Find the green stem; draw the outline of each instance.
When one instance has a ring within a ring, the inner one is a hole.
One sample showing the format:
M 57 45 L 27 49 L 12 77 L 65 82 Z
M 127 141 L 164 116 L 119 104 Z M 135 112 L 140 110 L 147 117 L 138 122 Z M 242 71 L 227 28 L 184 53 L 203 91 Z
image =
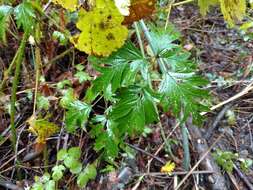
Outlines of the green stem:
M 4 73 L 3 80 L 1 82 L 0 86 L 0 90 L 1 92 L 4 88 L 6 84 L 6 82 L 8 78 L 8 77 L 10 74 L 16 61 L 18 56 L 20 53 L 20 47 L 17 51 L 8 68 Z
M 188 171 L 190 167 L 190 155 L 189 146 L 188 131 L 185 125 L 186 124 L 182 124 L 181 129 L 182 137 L 183 147 L 184 155 L 183 166 L 186 171 Z
M 171 146 L 169 142 L 169 139 L 166 138 L 165 132 L 163 127 L 162 126 L 161 122 L 159 121 L 158 125 L 159 125 L 161 132 L 162 138 L 165 144 L 166 149 L 165 149 L 172 158 L 174 158 L 175 157 L 171 149 Z
M 15 121 L 15 107 L 16 97 L 17 87 L 19 79 L 21 64 L 22 64 L 25 47 L 28 36 L 28 32 L 25 32 L 23 36 L 22 40 L 19 47 L 17 51 L 18 53 L 15 62 L 16 69 L 15 67 L 15 73 L 12 86 L 11 97 L 11 101 L 10 116 L 10 120 L 12 139 L 12 144 L 14 152 L 15 152 L 15 148 L 17 139 Z M 15 60 L 15 57 L 14 58 Z
M 145 54 L 143 44 L 140 33 L 139 29 L 138 24 L 137 22 L 134 22 L 134 25 L 137 37 L 141 52 L 143 57 L 145 58 Z
M 140 31 L 139 30 L 138 23 L 136 22 L 134 22 L 135 29 L 139 45 L 139 46 L 141 50 L 142 55 L 144 59 L 146 58 L 143 44 L 141 37 Z M 150 88 L 151 90 L 152 88 L 152 83 L 150 75 L 148 71 L 148 67 L 146 70 L 145 68 L 145 72 L 143 76 L 144 80 L 146 80 L 147 81 Z
M 155 46 L 154 48 L 153 44 L 150 34 L 146 25 L 142 19 L 140 22 L 140 24 L 141 26 L 146 38 L 147 38 L 149 44 L 151 48 L 153 54 L 155 54 Z M 163 128 L 160 119 L 158 125 L 160 128 L 162 137 L 164 142 L 166 146 L 166 150 L 168 150 L 169 155 L 173 158 L 174 156 L 172 152 L 171 147 L 168 140 L 167 140 L 164 129 Z M 167 72 L 167 70 L 164 63 L 161 59 L 157 59 L 158 64 L 162 72 L 165 73 Z M 157 106 L 155 106 L 156 110 L 156 112 L 159 116 L 159 110 L 158 112 Z M 150 82 L 149 82 L 152 89 L 152 84 L 150 79 Z
M 43 155 L 45 170 L 45 172 L 48 172 L 48 155 L 47 146 L 46 143 L 43 151 Z
M 140 20 L 140 24 L 145 35 L 145 36 L 147 39 L 153 53 L 154 55 L 156 51 L 155 52 L 155 48 L 153 44 L 152 39 L 150 35 L 149 31 L 146 25 L 143 20 Z M 167 71 L 166 67 L 162 59 L 157 59 L 158 63 L 160 68 L 163 73 L 166 73 Z
M 188 133 L 187 129 L 185 125 L 184 124 L 181 128 L 181 130 L 183 138 L 184 159 L 184 166 L 185 170 L 189 170 L 190 164 L 190 159 L 189 144 Z M 145 35 L 147 39 L 153 53 L 153 55 L 156 51 L 156 50 L 153 44 L 152 39 L 150 35 L 149 31 L 146 25 L 142 19 L 140 22 L 140 24 Z M 159 58 L 158 57 L 157 61 L 160 68 L 163 74 L 167 74 L 171 76 L 173 78 L 168 71 L 163 60 Z M 162 127 L 161 123 L 159 123 L 160 128 L 161 126 L 161 131 L 163 139 L 164 139 L 165 143 L 168 148 L 168 150 L 170 150 L 170 146 L 166 138 L 165 139 L 165 134 Z

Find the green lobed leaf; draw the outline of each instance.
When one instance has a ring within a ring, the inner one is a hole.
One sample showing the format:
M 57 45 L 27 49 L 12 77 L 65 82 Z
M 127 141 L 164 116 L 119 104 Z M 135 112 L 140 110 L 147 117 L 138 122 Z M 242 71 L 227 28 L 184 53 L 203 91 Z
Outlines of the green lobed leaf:
M 150 36 L 152 41 L 153 51 L 154 54 L 157 58 L 162 52 L 167 51 L 169 51 L 177 47 L 177 44 L 173 43 L 176 39 L 177 41 L 179 37 L 180 36 L 178 32 L 176 32 L 174 28 L 172 26 L 167 28 L 166 30 L 163 28 L 156 27 L 152 25 L 149 25 L 150 31 Z
M 96 166 L 93 164 L 89 164 L 84 170 L 82 173 L 80 173 L 77 179 L 77 183 L 80 188 L 84 188 L 87 184 L 89 180 L 95 179 L 96 175 L 97 175 Z
M 46 182 L 45 186 L 45 190 L 55 190 L 56 188 L 56 184 L 54 180 L 48 180 L 50 181 Z
M 66 86 L 71 86 L 71 81 L 69 80 L 63 80 L 57 83 L 57 89 L 62 89 Z
M 57 152 L 57 160 L 60 161 L 64 160 L 68 155 L 67 150 L 65 149 L 61 149 L 61 150 Z
M 63 91 L 63 95 L 64 94 L 60 101 L 60 105 L 64 108 L 68 108 L 71 104 L 71 103 L 75 101 L 76 99 L 74 92 L 75 91 L 71 88 L 67 88 L 69 89 Z
M 110 56 L 106 58 L 99 58 L 92 56 L 89 57 L 89 61 L 93 63 L 94 68 L 102 74 L 93 82 L 93 90 L 95 94 L 98 92 L 102 92 L 105 94 L 110 88 L 111 94 L 115 93 L 118 88 L 129 85 L 134 83 L 136 76 L 137 72 L 141 72 L 143 76 L 146 76 L 147 64 L 148 64 L 147 60 L 143 57 L 141 53 L 131 42 L 127 42 L 124 46 Z M 102 66 L 103 63 L 106 66 Z
M 73 168 L 71 167 L 77 163 L 75 162 L 79 162 L 74 158 L 69 156 L 67 157 L 63 160 L 64 164 L 67 168 Z
M 44 175 L 42 176 L 40 181 L 44 183 L 48 182 L 49 181 L 51 177 L 49 173 L 45 172 L 47 173 L 42 174 Z
M 94 150 L 98 152 L 99 151 L 104 150 L 104 158 L 108 161 L 113 159 L 117 157 L 119 151 L 118 144 L 120 143 L 120 139 L 118 137 L 117 130 L 118 130 L 116 125 L 114 125 L 109 121 L 105 121 L 107 122 L 103 124 L 105 125 L 98 124 L 98 125 L 92 127 L 91 134 L 92 137 L 95 138 Z M 107 129 L 104 129 L 104 125 L 106 128 Z
M 77 174 L 81 172 L 82 168 L 82 164 L 79 162 L 76 162 L 72 163 L 72 164 L 70 168 L 70 172 L 73 174 Z
M 50 106 L 50 103 L 48 98 L 44 96 L 40 95 L 37 97 L 37 109 L 43 109 L 48 110 Z
M 14 13 L 18 28 L 23 28 L 24 31 L 32 31 L 35 26 L 35 19 L 36 17 L 35 12 L 31 3 L 32 2 L 24 1 L 25 2 L 21 3 L 15 7 L 14 12 Z
M 34 183 L 31 189 L 32 190 L 44 190 L 43 184 L 41 182 L 37 182 L 35 183 Z
M 148 88 L 143 88 L 136 86 L 130 86 L 132 87 L 122 89 L 118 95 L 119 100 L 113 108 L 110 114 L 110 119 L 118 124 L 120 128 L 120 132 L 123 133 L 127 132 L 131 134 L 135 132 L 143 132 L 144 126 L 152 123 L 158 121 L 158 117 L 155 106 L 156 98 L 153 96 Z
M 85 103 L 78 100 L 77 100 L 73 102 L 72 102 L 69 107 L 67 112 L 66 113 L 66 117 L 65 121 L 66 123 L 66 127 L 67 131 L 72 133 L 79 127 L 84 127 L 84 125 L 88 118 L 91 111 L 91 106 Z
M 54 39 L 59 41 L 61 45 L 66 45 L 68 41 L 68 40 L 64 34 L 65 33 L 63 33 L 59 31 L 54 31 L 52 35 L 53 39 Z
M 75 159 L 79 159 L 81 156 L 81 152 L 80 147 L 71 147 L 68 151 L 68 156 L 73 157 Z
M 190 114 L 193 118 L 194 123 L 198 123 L 202 121 L 202 117 L 200 114 L 201 111 L 206 111 L 208 110 L 206 106 L 205 106 L 200 103 L 201 98 L 205 98 L 208 97 L 208 92 L 204 90 L 195 85 L 201 85 L 207 84 L 205 80 L 201 78 L 193 78 L 193 77 L 185 79 L 179 79 L 172 76 L 168 74 L 163 76 L 163 79 L 159 87 L 159 91 L 162 96 L 161 101 L 162 105 L 163 105 L 165 110 L 172 109 L 173 113 L 179 118 L 181 118 L 184 122 Z M 183 113 L 183 117 L 182 118 L 181 113 Z
M 178 118 L 180 118 L 182 122 L 184 121 L 191 115 L 195 124 L 199 124 L 202 120 L 202 115 L 201 117 L 200 112 L 209 110 L 205 105 L 201 104 L 201 100 L 209 97 L 208 92 L 201 88 L 206 85 L 207 81 L 201 77 L 196 74 L 196 64 L 190 60 L 190 53 L 185 51 L 178 43 L 179 41 L 178 39 L 179 35 L 174 32 L 172 28 L 167 29 L 151 26 L 150 29 L 150 34 L 153 47 L 155 54 L 158 58 L 160 63 L 164 65 L 165 69 L 162 74 L 162 80 L 159 86 L 159 90 L 158 91 L 161 97 L 160 100 L 165 112 L 167 112 L 170 108 L 174 114 Z
M 64 173 L 65 167 L 62 165 L 57 165 L 53 167 L 52 170 L 53 171 L 52 176 L 53 180 L 56 181 L 60 180 L 63 176 L 63 171 Z
M 1 25 L 0 30 L 0 42 L 2 41 L 5 45 L 6 43 L 6 30 L 9 26 L 9 17 L 13 10 L 14 9 L 10 6 L 6 5 L 1 5 L 0 8 L 0 27 Z
M 91 78 L 86 72 L 82 71 L 78 71 L 74 76 L 79 80 L 79 83 L 83 83 L 83 82 L 91 80 Z

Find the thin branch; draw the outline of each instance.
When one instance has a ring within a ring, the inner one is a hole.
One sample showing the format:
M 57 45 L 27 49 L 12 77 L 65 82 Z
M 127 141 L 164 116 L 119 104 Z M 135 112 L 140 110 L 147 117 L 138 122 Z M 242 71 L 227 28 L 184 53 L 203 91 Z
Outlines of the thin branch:
M 180 188 L 189 177 L 199 165 L 205 158 L 216 144 L 221 138 L 224 134 L 225 133 L 222 133 L 209 148 L 203 155 L 199 160 L 192 168 L 189 172 L 181 181 L 178 185 L 175 190 L 179 190 Z
M 166 161 L 164 161 L 160 158 L 142 149 L 131 144 L 127 143 L 124 144 L 126 144 L 130 147 L 138 151 L 151 157 L 162 163 L 164 166 L 165 162 Z

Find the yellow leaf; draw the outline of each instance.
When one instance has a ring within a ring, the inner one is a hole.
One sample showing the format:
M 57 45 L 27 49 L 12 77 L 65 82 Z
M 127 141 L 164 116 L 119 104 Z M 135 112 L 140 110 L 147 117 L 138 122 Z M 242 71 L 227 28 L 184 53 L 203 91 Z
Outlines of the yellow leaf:
M 161 168 L 161 172 L 171 174 L 171 172 L 173 172 L 176 166 L 174 162 L 169 161 Z
M 220 4 L 221 10 L 223 14 L 224 18 L 228 23 L 230 27 L 234 26 L 234 21 L 236 20 L 240 20 L 245 16 L 246 12 L 246 0 L 220 0 Z
M 128 35 L 128 31 L 126 27 L 121 24 L 124 18 L 120 13 L 112 0 L 97 0 L 95 5 L 90 12 L 83 9 L 79 10 L 79 19 L 76 26 L 81 31 L 80 35 L 73 36 L 71 40 L 74 44 L 76 48 L 87 53 L 88 54 L 92 54 L 100 56 L 108 56 L 114 51 L 115 51 L 123 45 Z
M 219 0 L 198 0 L 198 4 L 200 8 L 200 12 L 202 15 L 206 15 L 206 14 L 208 11 L 210 6 L 213 6 L 219 4 Z
M 36 135 L 37 137 L 36 142 L 39 143 L 44 144 L 46 142 L 46 138 L 47 138 L 56 133 L 59 129 L 59 127 L 55 124 L 44 119 L 37 119 L 33 116 L 31 116 L 27 121 L 30 126 L 29 127 L 29 131 Z
M 78 7 L 79 5 L 79 1 L 77 0 L 53 0 L 53 2 L 60 5 L 64 8 L 71 11 L 75 11 Z
M 247 22 L 240 26 L 240 30 L 247 31 L 248 29 L 253 27 L 253 22 L 252 21 L 248 21 L 250 22 Z
M 221 11 L 225 20 L 227 21 L 230 27 L 234 26 L 234 22 L 237 20 L 240 20 L 245 16 L 246 12 L 246 0 L 198 0 L 198 6 L 199 4 L 201 14 L 204 15 L 208 12 L 210 6 L 216 5 L 220 5 Z

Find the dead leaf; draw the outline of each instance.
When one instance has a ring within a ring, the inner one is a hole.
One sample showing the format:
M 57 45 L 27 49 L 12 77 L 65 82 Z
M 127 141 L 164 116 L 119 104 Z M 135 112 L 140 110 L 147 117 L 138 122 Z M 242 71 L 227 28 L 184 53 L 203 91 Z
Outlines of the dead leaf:
M 156 4 L 156 0 L 134 0 L 131 2 L 130 9 L 130 15 L 124 18 L 123 24 L 129 25 L 136 21 L 137 21 L 149 16 L 154 12 Z

